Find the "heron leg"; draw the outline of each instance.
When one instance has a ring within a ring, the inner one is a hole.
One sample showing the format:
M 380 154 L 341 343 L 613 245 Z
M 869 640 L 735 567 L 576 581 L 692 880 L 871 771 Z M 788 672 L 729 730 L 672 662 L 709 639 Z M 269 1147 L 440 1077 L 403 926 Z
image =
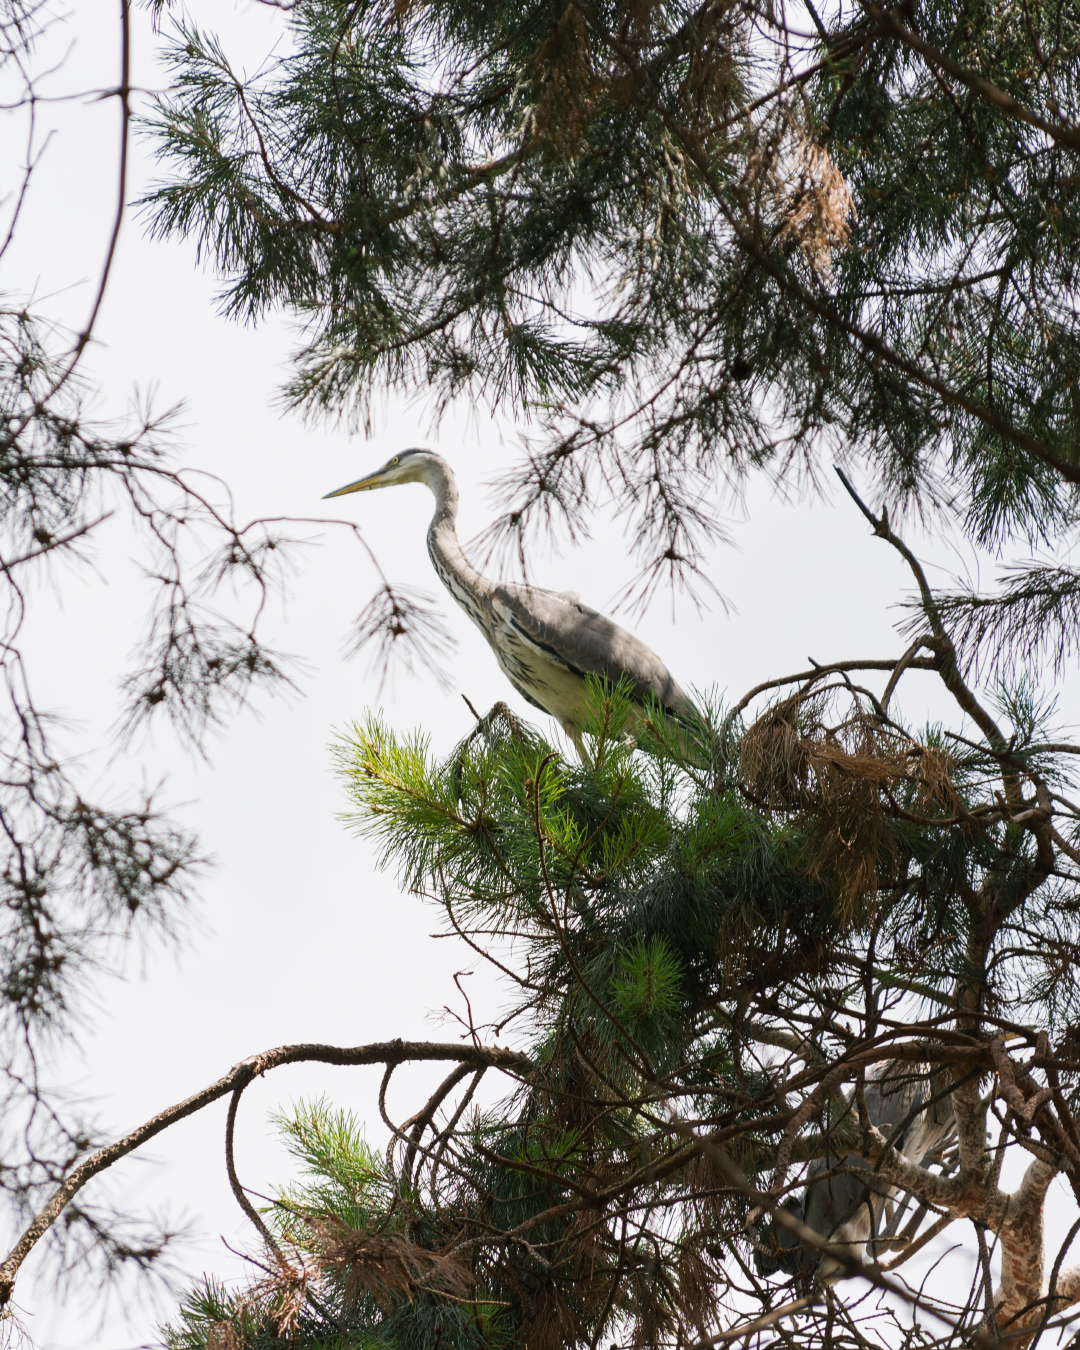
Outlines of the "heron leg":
M 580 729 L 572 723 L 566 721 L 563 725 L 563 729 L 573 742 L 580 759 L 585 767 L 591 769 L 595 767 L 585 747 Z

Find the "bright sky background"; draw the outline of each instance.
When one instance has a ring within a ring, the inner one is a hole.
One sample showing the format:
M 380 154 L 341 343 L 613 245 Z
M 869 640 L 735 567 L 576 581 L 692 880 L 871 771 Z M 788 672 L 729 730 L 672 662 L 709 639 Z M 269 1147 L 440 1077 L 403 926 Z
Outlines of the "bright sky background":
M 118 678 L 139 635 L 148 599 L 125 523 L 116 518 L 98 532 L 96 574 L 78 568 L 36 593 L 28 649 L 37 700 L 72 720 L 66 746 L 83 760 L 87 790 L 123 798 L 141 783 L 166 779 L 165 797 L 217 858 L 179 953 L 157 949 L 129 964 L 125 981 L 100 982 L 79 1048 L 61 1054 L 56 1070 L 71 1091 L 95 1099 L 105 1130 L 118 1134 L 215 1079 L 242 1057 L 279 1044 L 311 1040 L 347 1045 L 391 1038 L 453 1039 L 456 1026 L 438 1020 L 443 1004 L 464 1011 L 451 976 L 465 969 L 478 1022 L 497 1015 L 503 996 L 466 948 L 430 937 L 440 918 L 376 870 L 371 846 L 350 836 L 337 818 L 345 804 L 326 750 L 335 730 L 377 705 L 397 728 L 423 727 L 439 751 L 447 751 L 472 725 L 461 692 L 483 711 L 499 698 L 533 718 L 502 677 L 482 637 L 441 591 L 423 546 L 432 499 L 421 486 L 333 503 L 335 513 L 359 522 L 390 578 L 436 593 L 459 644 L 445 692 L 428 675 L 400 676 L 381 693 L 363 658 L 345 663 L 342 641 L 377 581 L 345 531 L 314 529 L 285 613 L 274 615 L 266 635 L 307 664 L 300 697 L 257 701 L 212 744 L 209 764 L 186 757 L 166 731 L 115 758 L 107 736 L 116 716 Z M 103 392 L 102 413 L 119 413 L 137 392 L 153 391 L 156 406 L 184 401 L 178 462 L 221 475 L 236 497 L 238 515 L 322 515 L 321 496 L 407 446 L 432 445 L 452 462 L 462 487 L 461 538 L 477 535 L 496 510 L 483 484 L 513 460 L 523 428 L 464 408 L 433 432 L 425 405 L 388 401 L 369 441 L 282 415 L 275 397 L 294 338 L 284 316 L 253 332 L 228 324 L 215 313 L 215 280 L 197 267 L 192 246 L 151 244 L 130 214 L 85 372 Z M 634 627 L 687 687 L 726 689 L 735 698 L 762 679 L 842 657 L 899 655 L 897 603 L 910 588 L 898 556 L 876 540 L 847 498 L 782 504 L 757 485 L 731 524 L 738 545 L 716 550 L 711 575 L 737 610 L 705 612 L 660 597 Z M 114 201 L 118 112 L 112 101 L 43 105 L 42 122 L 56 127 L 0 285 L 9 297 L 35 292 L 49 312 L 76 327 L 84 321 L 105 249 Z M 113 1190 L 124 1202 L 191 1219 L 194 1239 L 179 1252 L 185 1270 L 234 1274 L 240 1266 L 221 1243 L 244 1246 L 250 1238 L 224 1176 L 224 1100 L 115 1169 Z M 265 1124 L 270 1112 L 298 1097 L 324 1094 L 368 1119 L 372 1143 L 384 1142 L 375 1104 L 377 1070 L 282 1068 L 244 1094 L 238 1130 L 238 1169 L 245 1184 L 265 1192 L 285 1176 L 286 1158 Z M 152 1342 L 157 1318 L 147 1307 L 111 1308 L 99 1327 L 76 1296 L 33 1286 L 30 1262 L 16 1292 L 28 1326 L 42 1350 L 88 1346 L 119 1350 Z M 611 520 L 598 522 L 592 540 L 560 557 L 535 556 L 532 575 L 605 609 L 624 583 L 630 542 Z M 118 71 L 116 5 L 80 0 L 52 38 L 56 54 L 75 43 L 51 87 L 57 93 L 103 86 Z M 201 1 L 186 7 L 252 70 L 283 32 L 282 14 L 260 6 Z M 165 77 L 152 65 L 148 15 L 136 14 L 135 83 L 159 89 Z M 908 540 L 938 565 L 937 579 L 975 565 L 969 554 L 911 533 Z M 419 1105 L 425 1074 L 400 1071 L 390 1101 L 399 1120 Z M 22 149 L 9 133 L 0 145 L 0 192 L 10 191 Z M 139 197 L 154 172 L 138 139 L 134 141 L 129 197 Z

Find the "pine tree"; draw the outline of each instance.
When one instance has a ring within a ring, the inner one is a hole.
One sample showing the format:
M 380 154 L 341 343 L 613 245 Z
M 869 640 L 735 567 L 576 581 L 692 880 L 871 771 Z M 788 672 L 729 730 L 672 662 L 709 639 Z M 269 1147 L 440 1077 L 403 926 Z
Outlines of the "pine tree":
M 155 411 L 139 398 L 123 418 L 104 418 L 84 363 L 104 303 L 130 192 L 127 170 L 133 95 L 130 80 L 132 5 L 120 4 L 114 31 L 116 65 L 101 72 L 102 97 L 115 101 L 118 134 L 101 151 L 101 175 L 115 181 L 115 205 L 87 312 L 77 333 L 50 321 L 41 292 L 65 289 L 73 279 L 61 270 L 15 280 L 8 249 L 27 226 L 26 212 L 51 132 L 42 130 L 38 113 L 43 102 L 64 102 L 55 82 L 65 54 L 48 49 L 57 14 L 44 0 L 0 0 L 0 72 L 8 157 L 0 207 L 0 260 L 6 267 L 0 304 L 0 605 L 4 614 L 0 666 L 0 1205 L 4 1219 L 25 1223 L 85 1151 L 103 1138 L 87 1107 L 54 1081 L 47 1051 L 76 1037 L 95 980 L 123 968 L 125 953 L 153 938 L 176 939 L 207 860 L 195 836 L 161 810 L 157 793 L 134 786 L 116 799 L 91 777 L 67 733 L 84 714 L 79 662 L 71 661 L 70 704 L 60 708 L 44 706 L 33 634 L 37 583 L 89 568 L 103 524 L 126 527 L 132 555 L 140 557 L 153 589 L 135 667 L 122 675 L 116 718 L 127 734 L 164 720 L 194 749 L 256 689 L 290 683 L 286 660 L 263 643 L 257 622 L 229 619 L 217 603 L 225 581 L 246 580 L 264 601 L 278 586 L 285 542 L 275 529 L 237 523 L 222 493 L 175 463 L 175 410 Z M 128 1270 L 153 1271 L 176 1235 L 167 1224 L 136 1221 L 100 1196 L 84 1198 L 53 1233 L 54 1272 L 94 1271 L 104 1287 Z M 82 207 L 67 218 L 73 232 L 87 229 Z

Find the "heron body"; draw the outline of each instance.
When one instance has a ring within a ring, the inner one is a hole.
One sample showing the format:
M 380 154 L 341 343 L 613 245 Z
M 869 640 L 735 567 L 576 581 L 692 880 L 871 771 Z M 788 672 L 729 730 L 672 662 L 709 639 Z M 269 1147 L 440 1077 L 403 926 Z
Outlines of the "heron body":
M 856 1155 L 841 1158 L 831 1155 L 810 1164 L 803 1193 L 786 1201 L 783 1208 L 825 1239 L 842 1246 L 854 1257 L 863 1258 L 868 1242 L 893 1238 L 903 1210 L 893 1211 L 899 1189 L 885 1181 L 865 1159 Z M 939 1077 L 908 1063 L 886 1064 L 868 1077 L 864 1092 L 864 1104 L 869 1122 L 880 1130 L 905 1159 L 923 1167 L 957 1137 L 951 1097 L 942 1087 Z M 766 1275 L 781 1269 L 807 1283 L 817 1277 L 830 1283 L 844 1274 L 843 1264 L 815 1248 L 799 1246 L 796 1235 L 777 1224 L 775 1234 L 779 1251 L 775 1256 L 756 1252 L 758 1272 Z M 872 1248 L 868 1255 L 878 1260 L 883 1252 Z
M 482 575 L 466 556 L 457 535 L 458 489 L 449 463 L 430 451 L 413 449 L 395 456 L 377 472 L 326 495 L 332 497 L 410 482 L 424 482 L 435 495 L 436 507 L 427 535 L 428 551 L 435 569 L 446 588 L 486 638 L 510 683 L 528 702 L 555 717 L 580 748 L 582 708 L 588 675 L 629 684 L 633 700 L 631 719 L 636 721 L 645 702 L 651 696 L 672 713 L 690 712 L 691 702 L 657 655 L 643 642 L 582 602 L 575 592 L 556 592 L 524 584 L 496 582 Z

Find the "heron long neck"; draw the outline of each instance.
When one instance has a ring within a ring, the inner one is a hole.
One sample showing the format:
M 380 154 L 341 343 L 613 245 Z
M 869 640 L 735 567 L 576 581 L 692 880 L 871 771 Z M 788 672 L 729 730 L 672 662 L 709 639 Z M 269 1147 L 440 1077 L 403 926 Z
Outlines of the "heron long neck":
M 456 532 L 456 518 L 458 510 L 458 493 L 455 481 L 448 467 L 432 464 L 428 470 L 427 481 L 436 499 L 436 508 L 427 535 L 428 550 L 433 564 L 442 581 L 458 603 L 483 630 L 487 628 L 485 600 L 491 589 L 491 584 L 472 564 L 464 553 Z

